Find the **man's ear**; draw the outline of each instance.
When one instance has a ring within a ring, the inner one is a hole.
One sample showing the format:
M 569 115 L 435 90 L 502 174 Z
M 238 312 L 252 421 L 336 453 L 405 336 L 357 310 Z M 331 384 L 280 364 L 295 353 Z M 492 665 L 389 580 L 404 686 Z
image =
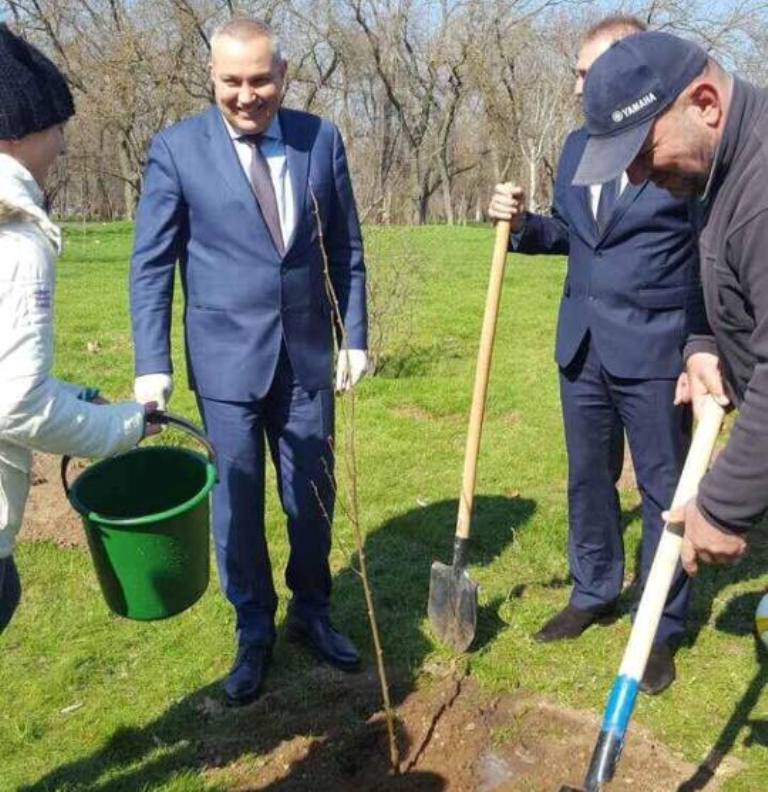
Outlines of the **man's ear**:
M 208 66 L 208 82 L 207 86 L 208 90 L 209 98 L 212 103 L 215 102 L 215 87 L 212 61 L 209 61 Z
M 695 83 L 689 88 L 688 97 L 691 105 L 697 112 L 699 116 L 708 127 L 716 128 L 720 126 L 724 111 L 723 98 L 719 89 L 713 82 L 704 80 Z

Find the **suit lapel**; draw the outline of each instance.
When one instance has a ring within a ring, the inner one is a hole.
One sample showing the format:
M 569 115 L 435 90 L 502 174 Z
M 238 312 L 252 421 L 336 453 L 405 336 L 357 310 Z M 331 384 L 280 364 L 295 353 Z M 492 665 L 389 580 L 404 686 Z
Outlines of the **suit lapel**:
M 608 235 L 621 219 L 629 208 L 639 196 L 645 188 L 647 181 L 639 185 L 635 185 L 628 183 L 617 200 L 608 222 L 603 232 L 599 236 L 599 241 L 601 241 Z
M 299 236 L 300 227 L 307 216 L 311 217 L 314 223 L 314 206 L 310 206 L 309 214 L 305 210 L 307 195 L 309 160 L 309 143 L 298 124 L 291 124 L 285 112 L 281 109 L 280 114 L 281 128 L 285 147 L 289 177 L 291 182 L 295 211 L 295 226 L 291 239 L 286 241 L 286 252 Z
M 572 221 L 578 232 L 579 236 L 587 242 L 590 246 L 594 247 L 597 242 L 598 236 L 598 232 L 591 206 L 591 199 L 590 188 L 587 186 L 575 186 L 571 189 L 575 191 L 574 199 L 577 205 L 576 210 L 573 214 Z
M 208 133 L 213 161 L 218 172 L 225 182 L 233 195 L 237 197 L 248 207 L 254 207 L 258 210 L 258 204 L 249 181 L 244 172 L 233 143 L 220 112 L 216 106 L 209 111 L 208 120 Z

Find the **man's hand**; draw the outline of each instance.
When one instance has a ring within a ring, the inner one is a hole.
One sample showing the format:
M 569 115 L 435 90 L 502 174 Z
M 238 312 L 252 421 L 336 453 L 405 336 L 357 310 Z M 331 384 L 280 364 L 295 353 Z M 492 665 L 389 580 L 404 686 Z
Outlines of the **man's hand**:
M 156 409 L 165 410 L 173 392 L 173 381 L 171 375 L 164 373 L 157 373 L 139 376 L 135 379 L 134 388 L 134 396 L 136 401 L 143 404 L 153 401 L 156 405 Z
M 699 561 L 709 564 L 723 564 L 734 563 L 746 555 L 748 548 L 746 540 L 741 536 L 719 528 L 708 522 L 696 505 L 696 499 L 692 498 L 689 502 L 680 508 L 662 513 L 663 520 L 673 524 L 684 524 L 684 534 L 681 555 L 682 566 L 689 576 L 697 575 Z
M 690 356 L 687 361 L 686 372 L 678 378 L 674 400 L 674 404 L 692 403 L 696 420 L 700 417 L 703 401 L 709 393 L 720 406 L 725 407 L 730 403 L 725 393 L 717 355 L 706 352 L 698 352 Z
M 494 188 L 494 192 L 488 210 L 489 217 L 494 221 L 503 220 L 509 220 L 512 232 L 518 232 L 522 225 L 526 208 L 526 196 L 523 188 L 509 182 L 496 184 Z
M 369 365 L 367 350 L 341 349 L 338 356 L 335 384 L 336 393 L 351 390 L 363 376 L 367 373 Z

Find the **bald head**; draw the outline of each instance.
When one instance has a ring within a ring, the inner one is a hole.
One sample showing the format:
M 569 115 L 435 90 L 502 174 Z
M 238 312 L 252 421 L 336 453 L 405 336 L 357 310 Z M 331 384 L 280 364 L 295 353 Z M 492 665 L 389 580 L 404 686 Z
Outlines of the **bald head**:
M 265 39 L 269 42 L 273 58 L 281 63 L 285 61 L 277 35 L 270 26 L 260 20 L 247 17 L 234 17 L 221 25 L 216 27 L 211 36 L 211 47 L 212 57 L 215 57 L 215 52 L 220 46 L 223 39 L 233 39 L 240 42 L 248 42 L 258 38 Z

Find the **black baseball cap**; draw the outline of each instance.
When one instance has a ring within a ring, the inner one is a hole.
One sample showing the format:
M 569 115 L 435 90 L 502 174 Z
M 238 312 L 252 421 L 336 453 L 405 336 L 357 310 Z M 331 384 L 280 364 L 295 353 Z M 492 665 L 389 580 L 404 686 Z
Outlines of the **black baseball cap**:
M 682 91 L 704 70 L 708 60 L 707 53 L 698 45 L 670 34 L 655 31 L 634 34 L 617 41 L 594 62 L 587 75 L 584 92 L 584 109 L 589 139 L 572 181 L 574 185 L 598 184 L 614 179 L 627 169 L 641 149 L 655 119 L 671 105 Z

